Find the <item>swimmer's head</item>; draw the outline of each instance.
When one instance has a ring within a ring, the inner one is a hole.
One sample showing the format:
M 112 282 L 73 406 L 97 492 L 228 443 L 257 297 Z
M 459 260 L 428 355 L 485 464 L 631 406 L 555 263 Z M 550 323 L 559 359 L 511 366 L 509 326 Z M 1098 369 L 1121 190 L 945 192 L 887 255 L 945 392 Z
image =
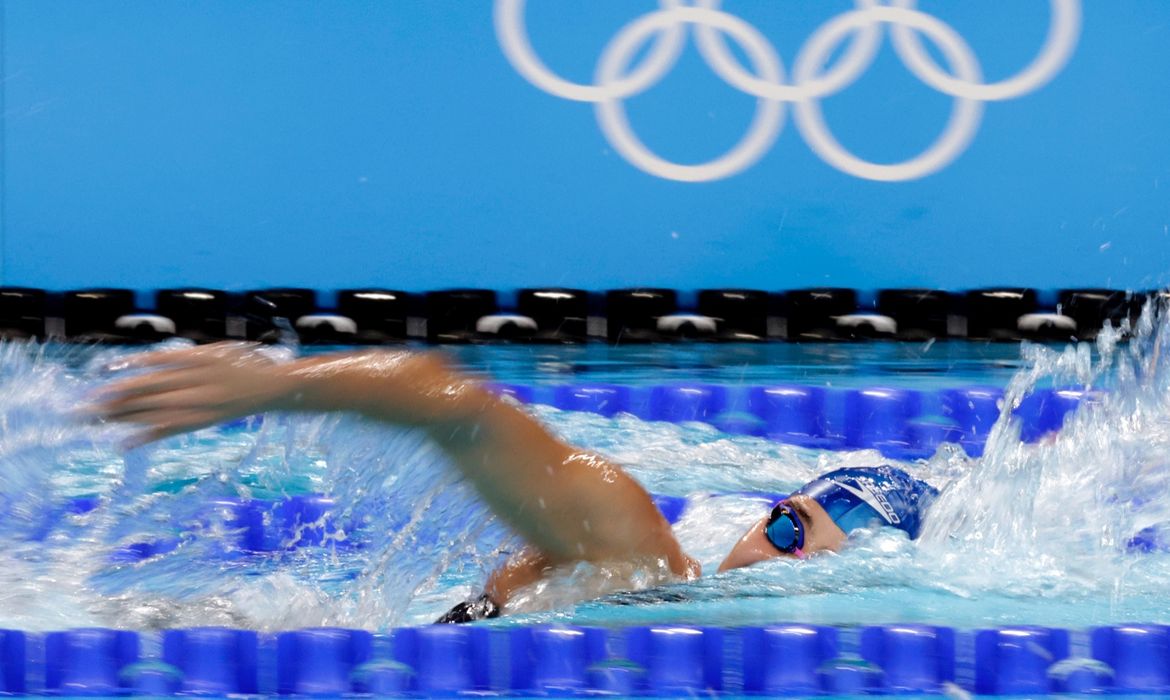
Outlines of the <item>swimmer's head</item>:
M 913 539 L 919 535 L 925 510 L 937 494 L 937 490 L 899 469 L 884 466 L 840 469 L 826 474 L 800 488 L 775 506 L 770 515 L 754 524 L 735 546 L 721 565 L 720 571 L 743 566 L 779 556 L 804 557 L 819 551 L 840 549 L 850 531 L 869 526 L 888 526 L 903 530 Z

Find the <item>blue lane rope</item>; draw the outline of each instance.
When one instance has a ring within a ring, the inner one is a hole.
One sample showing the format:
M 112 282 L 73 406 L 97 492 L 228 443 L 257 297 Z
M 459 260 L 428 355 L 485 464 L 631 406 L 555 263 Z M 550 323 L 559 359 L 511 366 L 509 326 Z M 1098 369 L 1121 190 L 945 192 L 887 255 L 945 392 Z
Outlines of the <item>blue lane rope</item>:
M 759 436 L 802 447 L 839 450 L 872 448 L 893 459 L 921 459 L 930 457 L 942 443 L 957 443 L 971 456 L 980 456 L 992 427 L 1000 417 L 1003 391 L 997 387 L 969 386 L 933 391 L 880 387 L 841 390 L 802 385 L 736 386 L 694 383 L 641 386 L 600 383 L 541 385 L 494 383 L 489 387 L 522 403 L 548 404 L 564 410 L 592 412 L 609 417 L 624 413 L 654 421 L 707 423 L 727 433 Z M 1011 413 L 1020 422 L 1021 440 L 1035 442 L 1061 428 L 1068 414 L 1094 395 L 1076 387 L 1036 389 Z
M 1020 626 L 973 630 L 918 624 L 881 625 L 847 628 L 800 624 L 777 624 L 764 627 L 733 628 L 678 626 L 608 628 L 526 626 L 502 629 L 472 625 L 439 625 L 380 633 L 338 628 L 313 628 L 269 634 L 226 628 L 191 628 L 152 633 L 93 628 L 37 634 L 0 630 L 0 692 L 10 694 L 111 696 L 128 694 L 351 695 L 593 696 L 604 694 L 663 696 L 698 693 L 720 695 L 757 694 L 809 695 L 950 693 L 957 689 L 981 695 L 1072 693 L 1170 693 L 1170 628 L 1164 625 L 1132 624 L 1076 630 Z

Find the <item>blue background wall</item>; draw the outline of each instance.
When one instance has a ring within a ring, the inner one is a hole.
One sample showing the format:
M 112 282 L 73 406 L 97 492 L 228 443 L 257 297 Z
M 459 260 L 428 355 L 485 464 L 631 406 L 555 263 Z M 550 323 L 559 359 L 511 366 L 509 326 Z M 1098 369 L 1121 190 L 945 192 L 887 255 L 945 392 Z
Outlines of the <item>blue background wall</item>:
M 589 105 L 552 97 L 526 82 L 504 58 L 494 33 L 489 0 L 268 1 L 210 0 L 0 0 L 3 11 L 3 218 L 0 222 L 0 283 L 62 288 L 102 284 L 143 288 L 192 283 L 232 288 L 284 283 L 324 288 L 370 285 L 415 289 L 472 284 L 500 288 L 546 283 L 600 288 L 641 284 L 694 288 L 727 284 L 777 289 L 814 285 L 967 287 L 990 284 L 1154 286 L 1170 279 L 1170 8 L 1166 0 L 1086 0 L 1081 40 L 1069 65 L 1046 87 L 1016 100 L 989 104 L 975 141 L 955 163 L 933 176 L 903 184 L 865 181 L 837 171 L 814 155 L 789 120 L 773 147 L 753 168 L 720 182 L 691 184 L 661 180 L 632 167 L 608 146 Z M 740 139 L 756 102 L 715 76 L 690 43 L 678 64 L 657 86 L 627 102 L 631 121 L 647 145 L 675 161 L 709 160 Z M 938 135 L 952 102 L 907 72 L 887 41 L 876 63 L 852 86 L 822 103 L 837 138 L 865 158 L 893 161 L 918 153 Z M 588 81 L 601 49 L 622 26 L 655 6 L 648 0 L 532 0 L 527 16 L 533 45 L 551 68 L 574 80 Z M 921 0 L 919 6 L 951 24 L 973 48 L 989 80 L 1004 78 L 1032 60 L 1046 33 L 1050 10 L 1042 0 Z M 772 42 L 789 69 L 798 48 L 817 26 L 852 5 L 844 0 L 724 0 L 725 9 L 750 21 Z

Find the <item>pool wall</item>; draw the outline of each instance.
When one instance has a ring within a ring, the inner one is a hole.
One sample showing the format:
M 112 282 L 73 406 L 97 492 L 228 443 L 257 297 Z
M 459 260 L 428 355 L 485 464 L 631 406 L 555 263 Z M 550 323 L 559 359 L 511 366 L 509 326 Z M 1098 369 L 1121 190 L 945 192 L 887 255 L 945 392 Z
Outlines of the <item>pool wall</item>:
M 676 287 L 925 286 L 950 289 L 988 285 L 1157 287 L 1170 269 L 1170 145 L 1165 126 L 1170 120 L 1170 10 L 1161 0 L 1107 2 L 920 3 L 965 41 L 989 82 L 1014 76 L 1042 51 L 1054 6 L 1079 7 L 1084 19 L 1069 61 L 1045 84 L 1011 99 L 987 102 L 968 146 L 947 166 L 919 180 L 880 182 L 849 175 L 812 152 L 789 103 L 784 128 L 753 165 L 716 182 L 677 182 L 641 170 L 620 154 L 599 126 L 592 105 L 551 95 L 523 78 L 501 50 L 489 1 L 297 3 L 2 0 L 0 283 L 62 289 L 96 285 L 155 288 L 192 283 L 233 290 L 278 284 L 328 288 L 374 285 L 415 291 L 457 285 L 503 288 L 552 284 L 596 289 L 640 284 Z M 744 135 L 758 103 L 712 71 L 688 38 L 676 65 L 644 92 L 623 101 L 637 137 L 665 159 L 691 163 L 716 158 Z M 822 100 L 826 122 L 838 141 L 861 158 L 889 163 L 921 153 L 942 131 L 955 101 L 915 77 L 889 48 L 889 31 L 879 58 L 846 88 Z M 532 0 L 524 14 L 532 47 L 555 73 L 588 83 L 606 44 L 655 3 L 616 0 L 553 4 Z M 726 12 L 748 23 L 773 46 L 791 76 L 798 51 L 820 27 L 850 8 L 849 2 L 727 3 Z

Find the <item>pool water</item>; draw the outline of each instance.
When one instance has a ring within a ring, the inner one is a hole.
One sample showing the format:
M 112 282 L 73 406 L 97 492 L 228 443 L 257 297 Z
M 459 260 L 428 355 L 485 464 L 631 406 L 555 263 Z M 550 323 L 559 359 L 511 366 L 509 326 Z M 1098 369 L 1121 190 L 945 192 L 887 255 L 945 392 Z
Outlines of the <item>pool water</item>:
M 797 562 L 778 559 L 718 575 L 713 571 L 734 542 L 771 504 L 743 492 L 785 492 L 833 468 L 891 462 L 874 451 L 819 451 L 721 432 L 708 425 L 648 422 L 626 414 L 610 418 L 534 405 L 530 409 L 558 435 L 618 460 L 652 492 L 687 497 L 689 506 L 674 531 L 687 551 L 701 560 L 707 575 L 696 582 L 678 583 L 654 572 L 579 565 L 518 596 L 498 625 L 540 622 L 613 625 L 677 622 L 730 626 L 782 622 L 843 623 L 925 622 L 960 627 L 1024 623 L 1078 628 L 1125 621 L 1170 622 L 1163 592 L 1170 573 L 1170 554 L 1134 551 L 1128 544 L 1140 531 L 1157 541 L 1160 523 L 1170 523 L 1170 353 L 1165 322 L 1146 317 L 1132 342 L 1106 332 L 1096 346 L 1063 347 L 965 343 L 824 345 L 692 345 L 619 348 L 498 346 L 449 349 L 469 371 L 505 381 L 539 384 L 586 380 L 636 384 L 691 381 L 737 384 L 800 383 L 843 388 L 877 384 L 929 389 L 974 383 L 1005 385 L 1009 405 L 1039 386 L 1074 384 L 1103 392 L 1072 416 L 1058 437 L 1038 444 L 1021 444 L 1013 421 L 997 423 L 979 461 L 948 444 L 930 458 L 900 465 L 944 489 L 918 542 L 895 531 L 858 532 L 843 551 Z M 477 591 L 490 570 L 520 544 L 479 503 L 432 445 L 410 432 L 342 416 L 274 415 L 122 452 L 127 427 L 86 422 L 77 411 L 131 349 L 4 344 L 0 354 L 0 627 L 33 630 L 102 625 L 137 629 L 213 625 L 274 629 L 331 625 L 370 629 L 425 623 Z M 240 498 L 277 499 L 299 494 L 329 494 L 335 502 L 323 538 L 320 523 L 299 522 L 297 536 L 311 534 L 325 544 L 257 552 L 239 546 L 239 522 L 226 514 Z
M 1007 343 L 980 343 L 960 341 L 931 341 L 920 343 L 878 341 L 863 343 L 703 343 L 612 346 L 603 344 L 561 346 L 501 345 L 450 346 L 444 349 L 467 367 L 500 381 L 539 385 L 572 382 L 609 382 L 636 385 L 688 382 L 722 384 L 782 384 L 795 383 L 844 388 L 864 387 L 876 383 L 904 388 L 927 389 L 985 382 L 1002 385 L 1025 365 L 1018 345 Z

